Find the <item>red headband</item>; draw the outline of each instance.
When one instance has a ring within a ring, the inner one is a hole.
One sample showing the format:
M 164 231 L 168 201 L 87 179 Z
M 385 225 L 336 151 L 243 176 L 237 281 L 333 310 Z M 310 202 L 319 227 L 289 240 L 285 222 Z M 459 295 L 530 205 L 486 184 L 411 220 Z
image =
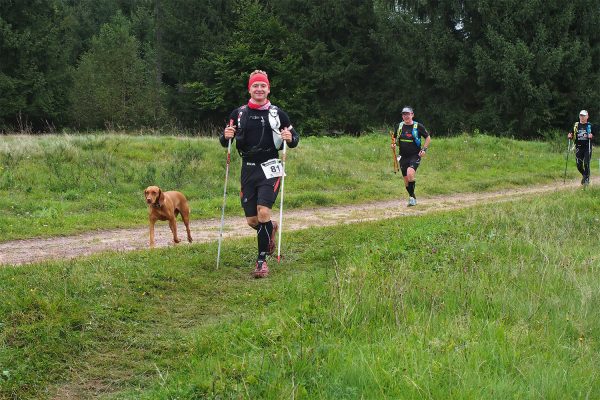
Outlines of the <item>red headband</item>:
M 258 73 L 250 77 L 248 84 L 248 89 L 250 89 L 251 85 L 255 82 L 263 82 L 267 84 L 270 88 L 270 84 L 268 78 L 265 74 Z

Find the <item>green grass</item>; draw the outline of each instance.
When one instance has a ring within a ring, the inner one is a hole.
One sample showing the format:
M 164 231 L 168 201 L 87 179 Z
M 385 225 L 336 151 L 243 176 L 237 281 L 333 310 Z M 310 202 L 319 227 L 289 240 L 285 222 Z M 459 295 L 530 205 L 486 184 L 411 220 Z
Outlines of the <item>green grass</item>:
M 600 253 L 596 250 L 600 225 L 599 189 L 568 191 L 515 202 L 378 222 L 284 234 L 284 264 L 272 264 L 272 277 L 258 281 L 248 278 L 255 250 L 255 239 L 225 241 L 221 270 L 214 271 L 215 243 L 121 254 L 108 253 L 78 260 L 0 269 L 0 398 L 54 398 L 56 394 L 125 399 L 266 398 L 345 399 L 397 398 L 528 399 L 599 398 L 600 328 Z
M 142 193 L 146 186 L 156 184 L 167 190 L 181 190 L 190 200 L 193 219 L 220 218 L 225 170 L 225 151 L 214 138 L 110 135 L 83 135 L 3 136 L 0 142 L 0 241 L 40 236 L 65 235 L 92 230 L 145 225 L 147 212 Z M 392 173 L 391 153 L 388 135 L 373 134 L 357 138 L 302 138 L 299 147 L 290 150 L 286 167 L 288 171 L 285 187 L 286 209 L 357 203 L 404 197 L 405 192 L 401 178 Z M 552 143 L 519 141 L 483 136 L 464 136 L 450 138 L 434 138 L 428 154 L 418 171 L 417 193 L 421 196 L 500 189 L 561 179 L 564 168 L 564 155 L 555 151 Z M 239 156 L 233 153 L 226 211 L 228 215 L 242 215 L 237 194 L 239 190 Z M 574 164 L 570 162 L 569 178 L 577 175 Z

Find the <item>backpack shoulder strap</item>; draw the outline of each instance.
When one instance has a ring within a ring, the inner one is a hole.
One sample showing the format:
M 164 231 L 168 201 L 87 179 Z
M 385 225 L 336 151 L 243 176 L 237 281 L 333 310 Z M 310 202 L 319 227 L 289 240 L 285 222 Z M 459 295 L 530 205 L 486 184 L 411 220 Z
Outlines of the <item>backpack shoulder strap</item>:
M 272 130 L 277 132 L 278 133 L 279 133 L 279 129 L 281 125 L 281 122 L 279 116 L 279 109 L 278 107 L 274 105 L 270 105 L 269 110 L 269 120 L 271 127 Z
M 420 148 L 421 146 L 421 140 L 419 136 L 418 129 L 418 122 L 415 121 L 413 125 L 412 133 L 414 142 L 415 142 L 416 146 Z
M 276 149 L 280 149 L 281 145 L 283 144 L 283 140 L 281 137 L 280 129 L 281 125 L 281 121 L 279 117 L 279 111 L 278 107 L 274 105 L 270 105 L 269 110 L 269 122 L 271 127 L 273 139 L 274 144 Z
M 399 123 L 398 128 L 396 134 L 397 138 L 399 135 L 400 137 L 402 133 L 402 129 L 404 125 L 404 122 L 403 121 Z
M 242 105 L 242 106 L 238 108 L 237 127 L 240 130 L 244 128 L 246 124 L 248 116 L 247 107 L 248 109 L 247 105 Z

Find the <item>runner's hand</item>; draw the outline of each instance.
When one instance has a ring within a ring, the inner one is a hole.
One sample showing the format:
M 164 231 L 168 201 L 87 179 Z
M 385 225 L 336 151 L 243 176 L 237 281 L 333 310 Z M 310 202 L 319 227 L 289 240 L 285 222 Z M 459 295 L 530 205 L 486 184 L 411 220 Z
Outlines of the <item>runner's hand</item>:
M 227 126 L 224 131 L 224 138 L 228 140 L 233 138 L 235 135 L 236 130 L 236 126 L 234 125 L 230 126 Z
M 287 142 L 288 144 L 292 142 L 292 139 L 291 126 L 289 127 L 282 128 L 280 131 L 281 133 L 281 138 Z

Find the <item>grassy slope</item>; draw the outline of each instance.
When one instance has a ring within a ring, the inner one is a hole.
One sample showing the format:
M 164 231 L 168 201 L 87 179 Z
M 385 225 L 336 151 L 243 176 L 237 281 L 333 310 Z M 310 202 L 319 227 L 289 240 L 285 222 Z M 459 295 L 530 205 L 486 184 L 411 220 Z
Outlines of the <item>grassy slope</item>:
M 256 243 L 250 239 L 226 242 L 222 269 L 214 271 L 215 244 L 97 256 L 79 260 L 0 269 L 0 291 L 5 295 L 0 305 L 0 397 L 43 398 L 58 393 L 105 395 L 118 398 L 331 398 L 600 398 L 599 362 L 600 302 L 599 253 L 595 250 L 600 226 L 597 189 L 557 193 L 530 200 L 432 215 L 300 232 L 285 236 L 285 262 L 267 280 L 253 281 L 248 276 Z
M 218 218 L 221 210 L 224 176 L 225 152 L 215 139 L 143 136 L 103 135 L 73 136 L 56 135 L 52 136 L 3 136 L 0 140 L 0 241 L 39 236 L 64 235 L 96 229 L 145 225 L 147 213 L 142 194 L 143 189 L 150 184 L 157 184 L 167 190 L 181 190 L 190 199 L 193 219 Z M 286 209 L 365 202 L 406 196 L 401 180 L 391 172 L 391 154 L 388 137 L 384 135 L 369 135 L 359 138 L 303 138 L 298 148 L 290 151 L 287 164 Z M 434 138 L 429 152 L 418 173 L 417 192 L 419 196 L 497 189 L 545 182 L 560 178 L 564 169 L 563 155 L 552 151 L 552 145 L 540 142 L 526 142 L 482 136 L 463 136 L 449 139 Z M 239 190 L 239 157 L 234 153 L 228 189 L 227 215 L 242 215 L 237 194 Z M 577 175 L 571 164 L 570 177 Z

